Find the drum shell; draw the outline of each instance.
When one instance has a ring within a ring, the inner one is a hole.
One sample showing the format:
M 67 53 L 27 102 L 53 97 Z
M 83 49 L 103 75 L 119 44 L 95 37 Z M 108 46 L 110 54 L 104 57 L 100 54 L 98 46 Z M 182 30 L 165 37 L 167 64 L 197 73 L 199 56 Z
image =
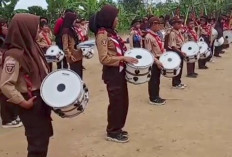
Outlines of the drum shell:
M 57 108 L 54 107 L 53 109 L 57 115 L 61 116 L 63 118 L 71 118 L 76 116 L 82 113 L 85 109 L 88 103 L 89 99 L 89 93 L 87 87 L 83 87 L 83 91 L 81 93 L 81 97 L 74 103 L 65 107 Z
M 93 58 L 94 54 L 94 52 L 93 48 L 87 47 L 85 48 L 81 48 L 82 50 L 83 55 L 86 59 L 90 59 Z
M 180 73 L 181 69 L 180 66 L 179 68 L 173 69 L 163 69 L 162 68 L 161 73 L 164 77 L 171 78 L 175 77 Z
M 211 54 L 211 52 L 209 48 L 203 53 L 200 53 L 200 59 L 204 59 L 208 58 Z
M 151 74 L 152 65 L 147 66 L 143 67 L 136 67 L 129 64 L 127 64 L 126 67 L 126 77 L 127 81 L 133 84 L 142 84 L 148 82 L 150 80 Z
M 187 63 L 193 63 L 197 62 L 200 58 L 200 53 L 196 54 L 198 55 L 194 55 L 186 57 L 185 60 Z

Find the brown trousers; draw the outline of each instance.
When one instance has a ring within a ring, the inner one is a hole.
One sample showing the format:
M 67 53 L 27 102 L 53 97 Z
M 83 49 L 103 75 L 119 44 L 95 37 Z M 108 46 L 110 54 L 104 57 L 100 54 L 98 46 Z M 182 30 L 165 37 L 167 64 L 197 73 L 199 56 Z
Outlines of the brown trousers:
M 187 63 L 187 74 L 190 75 L 194 73 L 195 71 L 195 63 Z
M 119 67 L 115 67 L 105 66 L 103 68 L 103 79 L 107 87 L 108 95 L 109 99 L 108 114 L 108 120 L 107 133 L 112 135 L 113 134 L 117 134 L 121 132 L 126 122 L 127 114 L 128 113 L 129 101 L 128 95 L 127 82 L 125 78 L 125 71 L 119 72 Z

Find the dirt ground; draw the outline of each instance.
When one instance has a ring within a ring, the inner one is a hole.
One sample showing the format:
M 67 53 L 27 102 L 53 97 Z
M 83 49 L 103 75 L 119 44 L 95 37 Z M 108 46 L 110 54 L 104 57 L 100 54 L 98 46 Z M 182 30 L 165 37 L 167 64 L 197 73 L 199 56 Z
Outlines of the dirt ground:
M 166 78 L 162 78 L 161 87 L 161 96 L 167 99 L 167 104 L 163 106 L 153 106 L 148 104 L 148 99 L 147 84 L 137 86 L 129 84 L 130 106 L 129 113 L 125 129 L 130 132 L 130 142 L 126 144 L 119 144 L 105 141 L 106 113 L 108 102 L 107 93 L 101 77 L 101 66 L 96 55 L 93 59 L 83 61 L 87 70 L 84 73 L 84 80 L 87 84 L 90 90 L 91 97 L 89 105 L 85 113 L 76 118 L 68 119 L 62 119 L 53 113 L 53 120 L 55 134 L 50 143 L 49 152 L 48 157 L 232 157 L 232 78 L 232 48 L 223 55 L 223 58 L 215 59 L 215 63 L 208 63 L 210 70 L 197 70 L 200 76 L 196 79 L 185 78 L 186 69 L 183 74 L 183 82 L 189 86 L 184 90 L 179 90 L 171 89 L 171 80 Z M 25 157 L 27 146 L 24 135 L 24 127 L 16 129 L 4 129 L 0 128 L 0 157 Z

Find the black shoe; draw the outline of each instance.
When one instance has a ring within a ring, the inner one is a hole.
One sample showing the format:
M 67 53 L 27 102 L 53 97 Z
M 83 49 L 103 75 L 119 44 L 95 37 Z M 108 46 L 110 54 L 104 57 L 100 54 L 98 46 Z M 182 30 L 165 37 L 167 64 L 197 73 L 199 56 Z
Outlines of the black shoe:
M 120 133 L 116 134 L 112 135 L 114 134 L 107 134 L 106 140 L 109 141 L 120 143 L 125 143 L 129 142 L 129 139 L 126 135 L 125 137 L 121 131 Z
M 190 78 L 197 78 L 197 75 L 192 74 L 188 74 L 187 77 Z
M 159 97 L 154 100 L 150 100 L 150 104 L 155 105 L 164 105 L 166 102 L 166 100 Z
M 221 51 L 220 54 L 224 54 L 225 52 L 226 51 Z
M 202 66 L 204 67 L 199 67 L 199 69 L 208 69 L 208 67 L 206 66 Z
M 128 137 L 129 135 L 127 131 L 121 131 L 122 135 Z
M 219 55 L 213 55 L 216 57 L 220 57 L 218 58 L 222 57 L 218 54 Z
M 194 73 L 196 72 L 192 73 L 197 76 L 198 76 L 198 73 Z

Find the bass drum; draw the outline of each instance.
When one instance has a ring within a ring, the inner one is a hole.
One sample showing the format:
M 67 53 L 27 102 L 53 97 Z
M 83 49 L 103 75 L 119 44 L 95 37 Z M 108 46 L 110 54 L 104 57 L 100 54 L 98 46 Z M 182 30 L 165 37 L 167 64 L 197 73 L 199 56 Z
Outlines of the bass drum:
M 74 72 L 70 70 L 58 70 L 49 74 L 44 80 L 41 86 L 41 96 L 44 102 L 49 106 L 53 108 L 54 112 L 63 118 L 69 118 L 74 117 L 84 112 L 89 100 L 89 94 L 88 89 L 79 76 Z

